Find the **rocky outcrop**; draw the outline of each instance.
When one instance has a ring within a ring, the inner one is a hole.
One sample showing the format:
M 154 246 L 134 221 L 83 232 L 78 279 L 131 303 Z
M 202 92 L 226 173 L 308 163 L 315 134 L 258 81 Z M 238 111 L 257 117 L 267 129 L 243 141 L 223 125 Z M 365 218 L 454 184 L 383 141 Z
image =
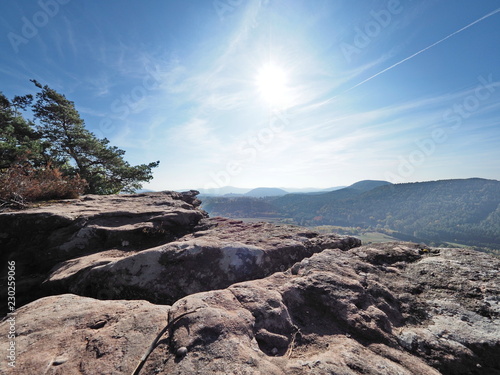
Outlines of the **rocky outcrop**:
M 133 374 L 138 374 L 316 374 L 500 374 L 500 259 L 485 254 L 464 249 L 425 248 L 412 243 L 393 243 L 362 246 L 356 238 L 320 234 L 303 228 L 265 223 L 250 223 L 220 218 L 209 218 L 199 207 L 195 191 L 184 193 L 169 192 L 105 197 L 87 196 L 25 211 L 0 214 L 0 237 L 2 268 L 9 260 L 15 262 L 17 312 L 0 321 L 0 332 L 15 332 L 15 339 L 0 340 L 0 354 L 15 351 L 15 367 L 10 367 L 8 361 L 0 360 L 0 374 Z
M 101 301 L 70 295 L 44 298 L 21 308 L 17 314 L 17 362 L 14 374 L 39 373 L 66 374 L 131 374 L 161 329 L 173 321 L 145 362 L 140 374 L 426 374 L 499 374 L 500 336 L 500 260 L 488 255 L 464 249 L 422 249 L 416 244 L 393 243 L 363 246 L 349 250 L 327 249 L 302 260 L 283 272 L 278 272 L 261 279 L 234 284 L 226 288 L 186 296 L 171 306 L 156 306 L 144 301 Z M 2 322 L 0 330 L 4 331 L 9 322 Z M 0 350 L 7 351 L 2 340 Z M 2 362 L 2 370 L 8 370 Z
M 2 254 L 4 268 L 8 260 L 15 260 L 18 278 L 19 305 L 47 295 L 70 293 L 102 299 L 144 299 L 155 303 L 170 304 L 187 295 L 202 291 L 224 288 L 236 282 L 261 278 L 286 269 L 296 262 L 326 248 L 340 248 L 345 250 L 362 244 L 357 238 L 323 235 L 297 227 L 257 223 L 253 224 L 219 218 L 207 219 L 206 213 L 198 208 L 201 202 L 196 199 L 196 190 L 184 193 L 169 192 L 114 196 L 86 196 L 76 200 L 67 200 L 25 211 L 0 214 L 1 233 L 0 242 L 6 252 Z
M 173 306 L 171 316 L 199 308 L 197 312 L 182 319 L 173 331 L 167 345 L 158 349 L 150 359 L 149 370 L 160 366 L 160 373 L 177 374 L 197 373 L 326 374 L 494 374 L 500 372 L 499 358 L 500 352 L 500 292 L 499 261 L 486 255 L 459 249 L 443 249 L 433 254 L 420 254 L 419 246 L 408 244 L 388 244 L 356 248 L 347 252 L 326 250 L 296 264 L 286 272 L 275 274 L 265 279 L 237 284 L 225 290 L 193 295 L 182 300 Z M 179 362 L 174 359 L 178 347 L 186 347 L 189 354 Z
M 190 232 L 195 225 L 207 215 L 197 208 L 201 202 L 195 200 L 196 191 L 185 193 L 168 192 L 131 195 L 101 196 L 88 195 L 76 200 L 66 200 L 22 212 L 0 213 L 0 238 L 2 247 L 6 248 L 9 258 L 31 256 L 30 264 L 33 268 L 50 267 L 61 260 L 72 259 L 79 255 L 115 247 L 120 248 L 144 249 L 165 240 L 176 238 Z
M 2 277 L 7 274 L 6 266 L 8 260 L 16 261 L 17 285 L 19 298 L 17 302 L 23 304 L 45 294 L 39 287 L 54 266 L 61 262 L 108 250 L 113 257 L 123 253 L 138 251 L 177 239 L 192 231 L 199 221 L 208 215 L 198 207 L 201 202 L 195 198 L 198 192 L 190 191 L 184 193 L 170 192 L 107 196 L 87 195 L 79 199 L 65 200 L 24 211 L 0 213 L 0 254 Z
M 109 252 L 91 255 L 62 263 L 56 267 L 45 282 L 44 287 L 47 293 L 71 293 L 104 299 L 144 299 L 155 303 L 170 304 L 187 295 L 203 291 L 225 288 L 237 282 L 262 278 L 276 272 L 285 270 L 297 262 L 327 248 L 336 248 L 347 250 L 362 244 L 358 239 L 350 237 L 341 237 L 333 234 L 323 235 L 297 227 L 276 225 L 265 223 L 248 223 L 220 218 L 214 218 L 202 222 L 195 232 L 165 245 L 138 252 L 117 254 Z

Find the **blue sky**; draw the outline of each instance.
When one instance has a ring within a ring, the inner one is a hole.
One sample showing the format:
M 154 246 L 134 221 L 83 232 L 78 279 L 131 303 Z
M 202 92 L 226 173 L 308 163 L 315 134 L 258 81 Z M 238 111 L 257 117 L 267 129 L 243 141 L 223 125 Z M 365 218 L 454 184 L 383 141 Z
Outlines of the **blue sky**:
M 403 182 L 476 177 L 500 179 L 500 5 L 499 1 L 377 0 L 356 1 L 348 0 L 197 0 L 98 1 L 58 0 L 27 1 L 5 0 L 0 3 L 0 90 L 8 97 L 34 93 L 33 78 L 65 94 L 74 103 L 91 131 L 126 151 L 125 158 L 133 164 L 161 161 L 148 188 L 157 190 L 219 187 L 228 185 L 251 188 L 263 186 L 324 188 L 350 184 L 367 178 Z

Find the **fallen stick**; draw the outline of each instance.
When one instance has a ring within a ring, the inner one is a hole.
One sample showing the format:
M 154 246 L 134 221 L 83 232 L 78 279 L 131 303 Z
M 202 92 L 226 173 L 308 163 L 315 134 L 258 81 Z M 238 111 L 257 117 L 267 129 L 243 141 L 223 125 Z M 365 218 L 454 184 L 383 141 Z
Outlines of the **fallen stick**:
M 132 375 L 138 375 L 145 363 L 147 359 L 152 352 L 155 348 L 159 340 L 171 326 L 187 315 L 194 313 L 199 310 L 199 308 L 192 311 L 184 313 L 180 315 L 168 323 L 159 333 L 153 341 L 149 347 L 146 352 L 142 357 L 140 361 L 133 372 L 132 371 Z

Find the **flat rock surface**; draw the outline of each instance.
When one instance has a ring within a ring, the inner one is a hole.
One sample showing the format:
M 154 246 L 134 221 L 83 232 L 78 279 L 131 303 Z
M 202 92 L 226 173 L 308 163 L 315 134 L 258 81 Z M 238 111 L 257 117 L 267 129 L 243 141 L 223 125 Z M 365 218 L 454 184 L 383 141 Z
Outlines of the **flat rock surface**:
M 500 374 L 500 260 L 491 256 L 465 249 L 422 249 L 414 243 L 389 243 L 357 247 L 349 250 L 325 249 L 300 260 L 287 269 L 259 279 L 233 284 L 226 288 L 188 295 L 170 306 L 156 306 L 144 301 L 102 301 L 71 295 L 47 297 L 20 308 L 16 316 L 16 368 L 12 371 L 1 361 L 1 371 L 18 374 L 130 374 L 158 333 L 168 322 L 180 317 L 161 338 L 139 374 L 262 374 L 381 374 Z M 190 245 L 192 240 L 214 235 L 208 234 L 180 241 Z M 6 340 L 1 340 L 0 347 L 2 354 L 8 351 Z M 0 332 L 8 331 L 9 321 L 0 323 Z

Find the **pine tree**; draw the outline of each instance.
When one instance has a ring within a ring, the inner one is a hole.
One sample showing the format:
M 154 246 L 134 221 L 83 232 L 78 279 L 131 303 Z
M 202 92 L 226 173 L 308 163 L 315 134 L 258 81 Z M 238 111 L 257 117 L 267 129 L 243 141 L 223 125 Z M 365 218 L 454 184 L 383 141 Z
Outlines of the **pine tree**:
M 34 166 L 38 166 L 43 163 L 44 159 L 43 154 L 43 144 L 40 139 L 40 135 L 33 129 L 33 125 L 22 117 L 17 109 L 23 109 L 29 104 L 32 97 L 28 96 L 22 97 L 15 97 L 11 103 L 0 91 L 0 171 L 9 168 L 17 162 L 22 160 L 31 162 Z
M 132 192 L 142 187 L 141 182 L 146 182 L 152 179 L 152 168 L 158 167 L 159 161 L 140 165 L 132 166 L 122 158 L 125 151 L 113 146 L 109 146 L 109 139 L 98 139 L 95 135 L 85 128 L 85 124 L 75 107 L 73 102 L 69 101 L 65 96 L 46 86 L 42 86 L 38 81 L 31 81 L 41 90 L 36 96 L 36 100 L 32 107 L 35 118 L 38 122 L 38 130 L 43 140 L 47 141 L 50 146 L 44 151 L 59 164 L 60 168 L 68 174 L 77 174 L 86 180 L 89 186 L 86 193 L 99 194 L 113 194 L 121 191 Z

